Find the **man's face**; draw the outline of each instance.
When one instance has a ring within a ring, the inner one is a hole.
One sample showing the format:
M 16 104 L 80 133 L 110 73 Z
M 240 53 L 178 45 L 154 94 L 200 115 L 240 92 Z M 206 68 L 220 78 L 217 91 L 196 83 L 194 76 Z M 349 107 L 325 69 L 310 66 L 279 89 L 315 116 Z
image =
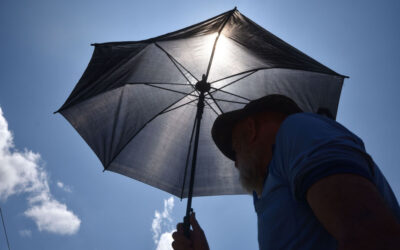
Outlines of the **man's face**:
M 265 177 L 265 167 L 263 162 L 257 154 L 258 150 L 256 150 L 257 144 L 252 138 L 252 128 L 245 122 L 249 121 L 241 121 L 234 127 L 232 135 L 232 146 L 236 156 L 235 165 L 239 172 L 240 176 L 240 181 L 243 187 L 251 194 L 254 190 L 259 194 L 261 194 Z

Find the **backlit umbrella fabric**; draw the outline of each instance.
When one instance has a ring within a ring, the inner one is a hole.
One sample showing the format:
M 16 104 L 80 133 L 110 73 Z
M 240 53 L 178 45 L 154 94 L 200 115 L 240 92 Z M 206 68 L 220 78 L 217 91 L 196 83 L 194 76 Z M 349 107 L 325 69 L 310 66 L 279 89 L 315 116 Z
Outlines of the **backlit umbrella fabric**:
M 69 97 L 59 111 L 78 132 L 96 154 L 105 170 L 119 173 L 150 185 L 182 198 L 187 197 L 188 191 L 194 128 L 199 91 L 195 89 L 195 84 L 202 80 L 203 75 L 212 88 L 205 95 L 205 105 L 200 130 L 193 196 L 240 194 L 245 193 L 238 180 L 238 174 L 231 161 L 222 155 L 213 143 L 210 132 L 213 122 L 219 114 L 240 108 L 250 101 L 269 94 L 280 94 L 290 97 L 306 112 L 316 112 L 320 109 L 327 109 L 335 118 L 344 77 L 328 68 L 281 40 L 234 9 L 195 25 L 168 34 L 142 41 L 94 44 L 94 52 L 86 70 Z

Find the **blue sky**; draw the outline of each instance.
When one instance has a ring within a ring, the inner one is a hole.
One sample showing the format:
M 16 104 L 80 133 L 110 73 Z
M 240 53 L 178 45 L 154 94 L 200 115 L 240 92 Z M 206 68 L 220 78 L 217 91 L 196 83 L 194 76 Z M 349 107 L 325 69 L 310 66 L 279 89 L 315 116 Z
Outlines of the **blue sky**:
M 399 17 L 400 5 L 399 1 L 301 1 L 233 1 L 43 1 L 21 1 L 1 0 L 0 5 L 1 58 L 0 63 L 0 144 L 3 148 L 0 157 L 0 204 L 5 218 L 11 249 L 156 249 L 161 234 L 172 231 L 172 226 L 182 219 L 186 204 L 164 192 L 118 174 L 102 171 L 101 162 L 63 117 L 51 114 L 62 105 L 86 68 L 93 50 L 90 44 L 96 42 L 139 40 L 170 32 L 198 22 L 238 6 L 239 11 L 279 37 L 335 71 L 351 77 L 344 82 L 337 120 L 361 137 L 364 141 L 367 149 L 386 176 L 396 195 L 400 199 L 400 134 L 398 130 L 400 119 L 399 78 L 400 52 L 397 46 L 400 42 Z M 193 204 L 198 218 L 205 231 L 212 249 L 257 249 L 256 219 L 251 196 L 195 197 Z M 10 179 L 10 166 L 23 171 L 30 168 L 33 174 L 22 179 Z M 0 233 L 0 249 L 7 249 L 2 227 Z M 153 237 L 152 222 L 160 226 L 158 237 Z M 154 221 L 157 210 L 160 215 Z

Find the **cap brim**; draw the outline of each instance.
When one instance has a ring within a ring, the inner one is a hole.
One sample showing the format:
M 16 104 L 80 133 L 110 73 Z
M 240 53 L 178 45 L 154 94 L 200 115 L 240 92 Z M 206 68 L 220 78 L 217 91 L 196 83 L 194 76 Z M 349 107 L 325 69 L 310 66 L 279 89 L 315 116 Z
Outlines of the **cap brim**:
M 218 116 L 213 125 L 212 130 L 212 137 L 215 143 L 221 152 L 227 157 L 233 161 L 235 161 L 235 153 L 232 148 L 232 133 L 233 129 L 237 122 L 246 117 L 247 113 L 244 109 L 240 109 L 234 111 L 228 112 Z
M 291 99 L 285 96 L 278 94 L 271 94 L 273 95 L 268 95 L 253 101 L 249 102 L 244 108 L 222 114 L 216 119 L 212 128 L 212 137 L 215 143 L 219 149 L 225 156 L 234 161 L 235 161 L 235 153 L 232 147 L 232 133 L 233 129 L 237 122 L 245 118 L 250 115 L 266 111 L 282 113 L 288 115 L 299 112 L 303 112 L 295 102 Z

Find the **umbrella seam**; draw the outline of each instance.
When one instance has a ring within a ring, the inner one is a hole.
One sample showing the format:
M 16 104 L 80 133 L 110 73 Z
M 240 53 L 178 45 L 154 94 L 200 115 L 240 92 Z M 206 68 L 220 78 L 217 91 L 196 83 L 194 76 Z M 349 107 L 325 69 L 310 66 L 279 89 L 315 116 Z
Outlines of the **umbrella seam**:
M 277 36 L 272 33 L 268 31 L 264 28 L 253 21 L 244 15 L 240 13 L 248 22 L 257 28 L 261 29 L 275 37 L 279 42 L 283 43 L 294 50 L 297 54 L 298 53 L 306 58 L 311 59 L 311 62 L 312 60 L 314 64 L 316 64 L 323 69 L 327 69 L 332 72 L 331 73 L 330 75 L 334 75 L 343 77 L 344 78 L 348 78 L 350 77 L 339 74 L 331 69 L 325 66 L 321 63 L 316 60 L 310 56 L 309 56 L 302 52 L 298 49 L 287 43 Z M 280 49 L 279 49 L 280 51 L 282 50 Z
M 277 67 L 262 67 L 260 68 L 250 69 L 242 72 L 227 76 L 214 81 L 210 82 L 210 84 L 213 84 L 230 78 L 233 77 L 248 73 L 254 71 L 266 70 L 275 69 L 283 69 L 292 70 L 303 71 L 309 73 L 323 74 L 325 75 L 344 78 L 349 78 L 348 76 L 338 75 L 315 71 L 311 70 L 307 70 L 295 68 Z
M 229 14 L 224 21 L 219 31 L 214 43 L 211 55 L 207 69 L 205 77 L 205 81 L 207 81 L 211 67 L 215 51 L 217 43 L 219 39 L 221 33 L 229 19 L 231 18 L 233 14 L 236 10 L 236 8 L 229 13 Z
M 117 110 L 115 116 L 115 121 L 113 125 L 113 128 L 111 138 L 111 147 L 113 146 L 115 137 L 116 130 L 117 124 L 119 120 L 120 119 L 118 119 L 121 108 L 122 103 L 123 95 L 125 88 L 125 84 L 121 91 L 119 100 Z M 107 150 L 104 150 L 104 152 L 107 152 Z
M 118 63 L 106 71 L 106 73 L 98 77 L 97 79 L 93 80 L 93 84 L 97 82 L 102 81 L 106 78 L 107 78 L 119 68 L 120 68 L 122 64 L 126 63 L 131 60 L 135 58 L 145 50 L 148 46 L 148 44 L 147 44 L 138 52 L 131 57 L 130 56 L 132 55 L 128 55 L 123 61 Z M 75 91 L 76 85 L 75 87 L 72 91 L 72 92 L 60 109 L 55 112 L 56 113 L 57 113 L 68 108 L 72 106 L 80 103 L 84 101 L 92 98 L 101 94 L 105 92 L 104 90 L 100 91 L 94 95 L 84 99 L 84 100 L 77 101 L 77 96 L 76 96 L 71 100 L 69 100 L 72 95 Z M 92 61 L 94 55 L 93 51 L 92 57 L 87 67 L 88 69 Z M 86 69 L 80 80 L 79 79 L 78 84 L 80 83 L 82 79 L 85 74 L 87 69 Z M 107 91 L 115 89 L 115 88 L 105 90 Z M 69 101 L 69 105 L 66 105 L 67 101 Z M 87 89 L 85 89 L 85 91 L 90 91 Z M 134 52 L 129 53 L 133 54 Z

